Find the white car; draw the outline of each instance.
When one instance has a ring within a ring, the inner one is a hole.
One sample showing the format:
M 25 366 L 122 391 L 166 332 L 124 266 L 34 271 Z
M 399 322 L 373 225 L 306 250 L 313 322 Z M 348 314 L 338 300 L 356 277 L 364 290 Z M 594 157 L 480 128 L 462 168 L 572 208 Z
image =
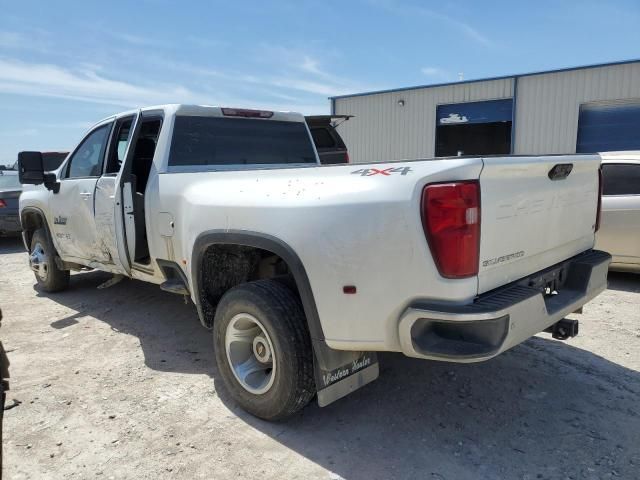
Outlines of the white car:
M 70 271 L 88 267 L 158 284 L 162 289 L 192 298 L 204 327 L 212 329 L 218 369 L 231 395 L 244 409 L 264 419 L 281 419 L 299 410 L 316 395 L 321 407 L 378 377 L 377 351 L 401 352 L 412 357 L 453 362 L 485 361 L 548 328 L 562 340 L 577 334 L 577 322 L 562 320 L 604 290 L 610 255 L 593 249 L 599 196 L 598 155 L 528 157 L 458 158 L 351 165 L 321 165 L 302 114 L 186 105 L 166 105 L 115 115 L 96 124 L 55 173 L 44 172 L 39 152 L 21 152 L 19 166 L 22 183 L 41 186 L 26 188 L 19 201 L 24 240 L 40 289 L 52 292 L 68 288 Z
M 601 154 L 602 160 L 603 191 L 602 200 L 602 225 L 597 235 L 597 248 L 609 252 L 612 256 L 611 270 L 640 273 L 640 152 L 609 152 Z

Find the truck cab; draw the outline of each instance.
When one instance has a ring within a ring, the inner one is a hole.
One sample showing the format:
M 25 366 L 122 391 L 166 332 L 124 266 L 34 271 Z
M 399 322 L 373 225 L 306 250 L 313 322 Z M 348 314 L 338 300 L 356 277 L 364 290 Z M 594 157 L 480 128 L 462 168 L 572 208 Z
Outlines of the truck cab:
M 24 232 L 24 242 L 30 249 L 34 227 L 45 227 L 60 259 L 70 268 L 88 267 L 157 282 L 162 278 L 151 261 L 146 230 L 145 194 L 150 176 L 154 173 L 153 160 L 164 116 L 163 109 L 152 109 L 128 112 L 105 119 L 93 126 L 66 159 L 55 171 L 43 173 L 42 182 L 46 188 L 38 187 L 26 190 L 23 198 L 22 221 L 27 227 Z M 38 152 L 23 152 L 23 162 L 29 158 L 38 165 Z M 43 263 L 32 255 L 32 261 Z

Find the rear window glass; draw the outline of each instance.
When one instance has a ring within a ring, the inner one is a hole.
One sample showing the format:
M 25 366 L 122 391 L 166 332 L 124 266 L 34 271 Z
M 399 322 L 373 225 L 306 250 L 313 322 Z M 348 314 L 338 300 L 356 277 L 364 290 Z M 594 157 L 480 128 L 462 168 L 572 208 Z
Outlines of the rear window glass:
M 603 164 L 602 168 L 603 174 L 603 195 L 640 195 L 640 165 L 630 164 Z
M 305 123 L 268 120 L 189 116 L 176 116 L 169 161 L 170 166 L 294 164 L 316 163 L 316 159 Z
M 21 188 L 21 184 L 19 182 L 19 178 L 17 174 L 7 175 L 9 174 L 2 174 L 0 177 L 0 188 L 4 189 L 11 188 Z
M 330 133 L 326 128 L 312 128 L 311 132 L 316 148 L 332 148 L 336 146 L 336 142 Z

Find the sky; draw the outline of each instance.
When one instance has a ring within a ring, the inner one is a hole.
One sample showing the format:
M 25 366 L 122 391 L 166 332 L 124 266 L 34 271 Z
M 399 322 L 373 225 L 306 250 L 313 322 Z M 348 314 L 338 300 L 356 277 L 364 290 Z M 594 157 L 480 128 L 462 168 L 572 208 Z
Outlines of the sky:
M 141 106 L 168 103 L 187 103 L 297 111 L 307 114 L 329 113 L 329 96 L 408 86 L 457 81 L 461 73 L 465 80 L 640 58 L 640 1 L 597 1 L 581 0 L 521 2 L 381 0 L 183 1 L 156 0 L 62 1 L 0 0 L 0 164 L 12 164 L 21 150 L 68 150 L 74 147 L 92 124 L 109 115 Z

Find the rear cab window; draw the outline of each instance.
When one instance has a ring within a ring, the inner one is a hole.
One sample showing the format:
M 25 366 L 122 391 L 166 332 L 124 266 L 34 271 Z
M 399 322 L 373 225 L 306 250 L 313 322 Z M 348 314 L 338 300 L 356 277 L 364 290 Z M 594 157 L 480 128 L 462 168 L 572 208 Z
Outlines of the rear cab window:
M 313 165 L 317 164 L 315 151 L 305 123 L 301 122 L 259 119 L 191 116 L 177 115 L 175 119 L 172 142 L 170 147 L 169 166 L 253 166 L 276 165 Z
M 640 164 L 627 163 L 613 164 L 614 163 L 606 164 L 602 164 L 603 186 L 603 195 L 607 196 L 626 195 L 640 195 Z

